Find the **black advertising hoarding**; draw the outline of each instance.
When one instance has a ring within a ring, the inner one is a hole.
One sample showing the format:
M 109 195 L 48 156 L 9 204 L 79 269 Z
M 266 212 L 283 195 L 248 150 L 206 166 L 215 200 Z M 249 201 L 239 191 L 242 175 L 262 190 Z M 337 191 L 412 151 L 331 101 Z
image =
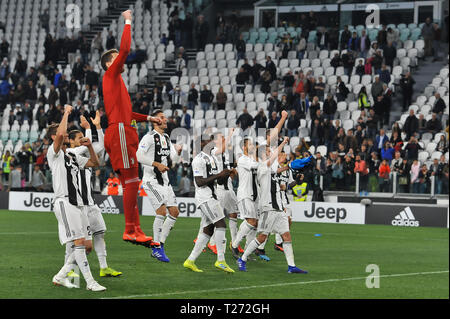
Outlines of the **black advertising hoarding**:
M 9 209 L 9 192 L 0 191 L 0 209 Z
M 432 205 L 427 206 L 421 205 L 408 205 L 380 204 L 374 203 L 366 208 L 366 219 L 365 217 L 366 224 L 375 224 L 390 225 L 398 227 L 439 227 L 448 228 L 448 207 L 443 207 Z
M 106 195 L 94 194 L 94 199 L 95 203 L 99 206 L 103 214 L 122 214 L 124 213 L 123 208 L 123 196 L 116 196 Z M 142 216 L 142 197 L 138 197 L 137 201 L 138 205 L 139 212 Z

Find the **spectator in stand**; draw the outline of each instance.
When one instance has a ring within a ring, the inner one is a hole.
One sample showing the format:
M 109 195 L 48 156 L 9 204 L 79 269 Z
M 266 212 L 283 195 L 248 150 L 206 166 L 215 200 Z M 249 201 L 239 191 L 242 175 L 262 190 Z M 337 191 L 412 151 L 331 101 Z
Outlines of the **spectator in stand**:
M 375 76 L 375 81 L 376 82 L 372 83 L 371 92 L 372 97 L 374 100 L 375 101 L 377 100 L 378 96 L 382 95 L 383 91 L 383 82 L 381 81 L 379 75 Z
M 403 128 L 403 132 L 407 133 L 406 134 L 406 139 L 408 140 L 417 133 L 419 132 L 419 121 L 415 115 L 413 109 L 409 110 L 409 115 L 406 119 Z
M 259 82 L 261 75 L 262 70 L 264 70 L 264 68 L 255 58 L 253 61 L 253 65 L 250 70 L 254 85 Z M 243 66 L 245 70 L 245 62 Z M 246 58 L 245 61 L 247 61 Z M 249 73 L 248 70 L 247 73 Z
M 314 84 L 315 95 L 319 98 L 319 100 L 323 102 L 324 100 L 324 94 L 326 86 L 326 85 L 323 81 L 323 77 L 321 76 L 319 76 L 319 82 Z
M 350 191 L 351 191 L 353 187 L 355 184 L 355 164 L 351 157 L 346 155 L 344 158 L 343 168 L 344 174 L 344 178 L 345 190 Z
M 442 175 L 441 179 L 442 183 L 442 193 L 444 194 L 448 194 L 449 190 L 449 164 L 445 157 L 445 155 L 441 155 L 439 165 L 440 166 L 442 167 L 441 172 L 442 170 Z
M 153 90 L 152 94 L 149 95 L 150 108 L 152 111 L 159 108 L 164 104 L 162 96 L 162 94 L 158 88 L 159 87 L 155 87 Z
M 442 116 L 445 110 L 446 106 L 446 105 L 443 99 L 441 98 L 440 93 L 436 92 L 435 95 L 435 102 L 433 106 L 432 111 L 434 113 L 436 113 L 437 117 L 439 120 L 440 121 L 442 120 Z
M 382 160 L 386 160 L 390 165 L 391 162 L 394 157 L 395 150 L 394 149 L 389 141 L 387 141 L 381 151 L 381 156 Z
M 389 139 L 385 133 L 385 131 L 384 129 L 380 129 L 379 131 L 379 135 L 377 135 L 375 141 L 376 139 L 376 144 L 378 154 L 381 154 L 381 151 L 384 147 L 385 143 L 389 141 Z
M 181 108 L 182 103 L 182 99 L 186 94 L 186 93 L 182 91 L 179 85 L 176 86 L 176 87 L 171 90 L 168 94 L 171 95 L 172 109 L 173 110 Z
M 366 92 L 366 87 L 364 86 L 362 86 L 358 94 L 357 101 L 358 99 L 358 106 L 360 110 L 369 110 L 371 109 L 371 105 Z
M 262 134 L 259 134 L 258 129 L 264 129 L 264 131 L 267 127 L 266 122 L 267 124 L 267 118 L 265 114 L 263 109 L 261 108 L 258 113 L 254 118 L 255 126 L 256 131 L 258 135 L 260 135 Z
M 314 100 L 310 103 L 309 110 L 311 120 L 313 120 L 320 117 L 320 118 L 324 118 L 321 116 L 321 112 L 319 115 L 320 115 L 319 117 L 317 113 L 318 109 L 320 112 L 320 104 L 317 96 L 316 96 L 312 99 Z
M 361 76 L 361 78 L 364 74 L 365 76 L 365 67 L 363 63 L 363 60 L 360 59 L 357 66 L 356 66 L 355 70 L 355 74 Z
M 383 83 L 382 103 L 383 107 L 383 121 L 384 125 L 389 125 L 391 109 L 392 101 L 391 95 L 392 97 L 392 92 L 385 83 L 384 85 Z
M 357 33 L 355 30 L 352 34 L 351 38 L 349 38 L 347 45 L 347 50 L 349 51 L 355 56 L 358 50 L 358 46 L 359 38 L 357 37 Z M 370 42 L 369 45 L 370 47 Z
M 224 93 L 223 87 L 219 87 L 219 90 L 217 94 L 216 93 L 216 97 L 217 109 L 220 110 L 224 110 L 226 105 L 227 99 L 227 95 L 228 94 Z
M 288 136 L 290 138 L 291 138 L 298 135 L 298 129 L 300 126 L 300 118 L 297 114 L 294 108 L 290 112 L 290 114 L 287 122 Z
M 390 71 L 387 69 L 386 64 L 382 64 L 380 71 L 378 72 L 381 82 L 383 82 L 385 84 L 389 84 L 391 80 L 391 78 Z
M 368 184 L 369 172 L 365 160 L 361 159 L 361 155 L 356 155 L 355 160 L 355 165 L 354 172 L 355 174 L 359 173 L 359 179 L 360 183 L 359 184 L 360 196 L 369 194 L 368 193 Z
M 419 161 L 416 159 L 414 159 L 410 168 L 410 178 L 411 192 L 414 193 L 420 193 L 420 181 L 419 179 L 420 165 Z
M 441 40 L 441 29 L 440 29 L 438 24 L 437 23 L 433 23 L 433 40 L 432 44 L 433 48 L 433 58 L 432 62 L 434 62 L 440 60 L 439 54 L 441 50 L 440 44 Z
M 401 78 L 400 82 L 400 86 L 402 91 L 403 99 L 403 111 L 406 111 L 408 108 L 412 103 L 413 87 L 415 83 L 415 81 L 411 76 L 410 72 L 407 72 L 404 77 Z
M 390 172 L 390 167 L 387 160 L 382 160 L 382 161 L 378 171 L 379 171 L 379 188 L 380 192 L 389 192 Z
M 352 36 L 351 32 L 348 29 L 348 25 L 345 25 L 340 37 L 340 49 L 341 51 L 345 49 L 347 49 L 349 40 Z
M 442 171 L 444 167 L 440 164 L 438 159 L 434 157 L 433 162 L 430 166 L 430 176 L 434 176 L 435 178 L 434 183 L 435 181 L 435 194 L 441 194 L 442 192 Z
M 271 76 L 271 81 L 275 80 L 277 77 L 277 68 L 272 59 L 268 54 L 266 58 L 266 63 L 265 70 L 269 71 L 269 72 Z
M 436 147 L 436 151 L 438 151 L 444 154 L 445 153 L 449 150 L 448 145 L 445 135 L 441 135 L 438 142 Z
M 181 116 L 180 126 L 185 129 L 190 130 L 191 126 L 191 116 L 187 111 L 188 109 L 185 105 L 183 108 L 183 112 Z
M 45 191 L 44 190 L 44 189 L 46 182 L 46 178 L 45 176 L 38 165 L 34 165 L 34 170 L 33 172 L 31 181 L 32 191 L 39 192 Z
M 343 189 L 344 185 L 344 166 L 342 162 L 342 158 L 341 157 L 337 157 L 336 161 L 332 164 L 331 168 L 332 170 L 332 180 L 335 185 L 336 185 L 336 189 L 339 190 Z
M 430 172 L 429 172 L 426 164 L 423 164 L 420 169 L 418 177 L 419 183 L 419 193 L 423 194 L 431 192 L 430 191 L 430 183 L 431 185 L 430 176 Z
M 197 49 L 199 50 L 203 50 L 205 46 L 206 42 L 208 38 L 209 29 L 208 24 L 204 19 L 204 15 L 199 15 L 197 19 L 197 23 L 195 26 L 195 31 L 197 43 Z
M 357 38 L 357 51 L 359 51 L 359 55 L 361 58 L 365 58 L 367 57 L 367 53 L 370 47 L 370 40 L 368 36 L 366 35 L 366 31 L 364 30 L 362 30 L 360 38 Z
M 109 31 L 106 42 L 106 50 L 109 50 L 115 48 L 115 43 L 116 41 L 112 31 Z
M 432 117 L 426 124 L 426 128 L 427 132 L 431 133 L 434 135 L 442 130 L 441 122 L 440 121 L 437 117 L 436 113 L 432 113 Z
M 246 44 L 244 40 L 243 39 L 243 34 L 241 34 L 238 41 L 237 41 L 235 46 L 237 51 L 237 60 L 244 59 L 245 57 L 246 48 Z
M 317 31 L 316 36 L 317 41 L 317 45 L 320 49 L 321 50 L 328 50 L 329 39 L 329 35 L 324 26 Z
M 6 37 L 3 37 L 2 43 L 0 45 L 0 59 L 3 59 L 8 57 L 9 55 L 9 43 L 6 39 Z
M 253 126 L 253 121 L 254 121 L 250 114 L 248 114 L 248 112 L 247 108 L 244 108 L 243 113 L 238 117 L 236 121 L 236 125 L 240 125 L 238 126 L 244 131 L 248 128 L 252 126 Z
M 298 43 L 296 48 L 297 50 L 297 56 L 300 61 L 302 60 L 306 51 L 307 43 L 306 38 L 302 35 L 301 35 Z
M 275 127 L 278 123 L 280 121 L 280 117 L 278 116 L 277 115 L 277 111 L 276 113 L 275 111 L 271 113 L 271 118 L 269 120 L 268 124 L 268 128 L 271 129 Z
M 349 91 L 345 84 L 342 80 L 340 76 L 337 77 L 336 92 L 337 100 L 338 102 L 345 101 L 349 93 Z
M 348 131 L 347 129 L 347 134 L 344 138 L 343 143 L 346 151 L 347 153 L 350 149 L 357 150 L 358 148 L 358 143 L 356 138 L 353 133 L 353 131 L 354 130 L 350 129 Z
M 196 88 L 195 87 L 195 83 L 191 83 L 191 87 L 188 93 L 188 108 L 192 110 L 194 110 L 196 105 L 198 104 L 198 92 Z
M 280 107 L 281 103 L 281 102 L 278 98 L 278 92 L 276 91 L 274 91 L 268 99 L 269 104 L 267 109 L 270 115 L 273 112 L 281 113 Z
M 337 110 L 337 104 L 333 97 L 334 96 L 330 93 L 327 94 L 327 99 L 325 100 L 323 104 L 323 108 L 324 118 L 329 120 L 330 121 L 334 120 L 335 114 Z
M 425 57 L 430 56 L 432 56 L 432 43 L 434 36 L 434 30 L 432 22 L 430 17 L 427 17 L 425 23 L 423 24 L 421 34 L 424 39 L 425 44 L 424 51 L 424 55 Z
M 418 132 L 420 137 L 423 136 L 421 135 L 427 131 L 427 122 L 425 118 L 424 119 L 424 114 L 420 113 L 419 115 L 418 124 Z
M 175 62 L 176 70 L 176 76 L 181 77 L 183 73 L 183 69 L 187 68 L 186 67 L 186 63 L 184 58 L 183 60 L 182 54 L 180 53 L 179 52 L 178 57 Z
M 210 90 L 208 88 L 206 84 L 205 86 L 204 84 L 203 89 L 200 93 L 200 103 L 204 112 L 205 112 L 211 108 L 211 104 L 214 98 L 214 96 Z
M 406 157 L 408 160 L 408 162 L 419 159 L 418 158 L 418 154 L 420 149 L 423 149 L 421 145 L 419 143 L 418 145 L 417 139 L 413 136 L 411 136 L 409 142 L 404 145 L 403 148 L 403 149 L 406 153 Z
M 249 74 L 246 72 L 245 71 L 243 67 L 241 67 L 236 75 L 236 79 L 235 77 L 236 83 L 236 92 L 239 93 L 244 93 L 245 87 L 245 86 L 249 81 Z
M 319 119 L 315 119 L 311 125 L 311 130 L 310 128 L 311 136 L 311 141 L 315 148 L 317 148 L 318 145 L 322 145 L 323 143 L 324 132 L 323 123 L 320 122 Z
M 372 59 L 371 63 L 373 68 L 375 72 L 375 74 L 378 74 L 380 71 L 382 66 L 383 60 L 383 59 L 382 55 L 381 50 L 377 50 L 373 56 Z
M 397 51 L 395 47 L 393 45 L 392 41 L 389 41 L 383 50 L 383 55 L 385 60 L 385 64 L 389 66 L 391 73 L 393 70 L 393 63 L 395 59 L 397 56 Z M 384 82 L 387 83 L 389 82 Z
M 389 46 L 389 43 L 392 43 L 393 47 L 395 47 L 397 46 L 397 42 L 399 38 L 399 37 L 396 31 L 393 29 L 389 27 L 387 30 L 387 34 L 386 39 Z

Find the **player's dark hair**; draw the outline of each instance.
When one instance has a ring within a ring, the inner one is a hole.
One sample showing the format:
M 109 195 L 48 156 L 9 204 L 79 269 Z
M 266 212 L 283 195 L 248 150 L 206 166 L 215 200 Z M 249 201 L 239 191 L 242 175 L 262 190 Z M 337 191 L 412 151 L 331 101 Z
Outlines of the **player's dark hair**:
M 241 141 L 241 145 L 240 145 L 242 149 L 245 147 L 247 147 L 249 141 L 253 141 L 252 140 L 250 137 L 246 137 Z
M 69 140 L 74 140 L 76 138 L 77 134 L 82 133 L 80 130 L 78 130 L 74 129 L 76 130 L 71 130 L 69 133 Z
M 104 71 L 105 71 L 108 69 L 106 65 L 106 63 L 111 61 L 112 55 L 114 53 L 118 53 L 120 52 L 116 49 L 110 49 L 102 54 L 101 59 L 101 65 Z
M 51 136 L 56 135 L 57 130 L 59 126 L 59 124 L 52 124 L 47 127 L 47 129 L 46 138 L 50 140 L 52 140 Z
M 210 135 L 210 140 L 216 140 L 220 134 L 221 135 L 223 136 L 223 133 L 219 131 L 217 132 L 215 132 Z
M 157 116 L 159 114 L 164 112 L 160 109 L 158 109 L 154 110 L 154 112 L 150 115 L 153 117 Z

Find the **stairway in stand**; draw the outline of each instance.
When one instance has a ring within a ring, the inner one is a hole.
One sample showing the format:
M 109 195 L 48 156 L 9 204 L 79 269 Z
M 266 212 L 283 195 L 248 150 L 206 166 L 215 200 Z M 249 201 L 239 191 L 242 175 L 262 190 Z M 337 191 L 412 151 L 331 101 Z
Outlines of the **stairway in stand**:
M 147 84 L 140 86 L 139 90 L 142 90 L 144 88 L 148 88 L 150 92 L 155 87 L 157 82 L 161 82 L 163 84 L 170 80 L 171 77 L 176 75 L 176 68 L 175 61 L 166 61 L 165 68 L 153 70 L 153 74 L 149 74 L 152 72 L 149 72 Z M 194 49 L 185 49 L 187 57 L 187 61 L 186 65 L 188 65 L 189 61 L 195 61 L 198 50 Z

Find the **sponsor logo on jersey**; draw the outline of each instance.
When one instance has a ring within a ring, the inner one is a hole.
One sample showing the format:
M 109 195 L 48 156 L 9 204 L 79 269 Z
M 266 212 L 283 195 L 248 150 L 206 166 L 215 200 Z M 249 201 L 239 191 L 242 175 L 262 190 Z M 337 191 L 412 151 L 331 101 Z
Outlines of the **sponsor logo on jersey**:
M 157 154 L 160 156 L 169 156 L 170 154 L 170 150 L 168 149 L 160 149 Z
M 113 196 L 108 196 L 99 206 L 103 214 L 118 214 L 120 213 L 120 209 L 118 209 L 112 197 Z
M 398 215 L 397 214 L 391 222 L 392 226 L 401 226 L 414 227 L 418 227 L 419 225 L 419 221 L 415 220 L 415 218 L 411 211 L 410 207 L 406 207 L 405 209 L 401 211 Z

